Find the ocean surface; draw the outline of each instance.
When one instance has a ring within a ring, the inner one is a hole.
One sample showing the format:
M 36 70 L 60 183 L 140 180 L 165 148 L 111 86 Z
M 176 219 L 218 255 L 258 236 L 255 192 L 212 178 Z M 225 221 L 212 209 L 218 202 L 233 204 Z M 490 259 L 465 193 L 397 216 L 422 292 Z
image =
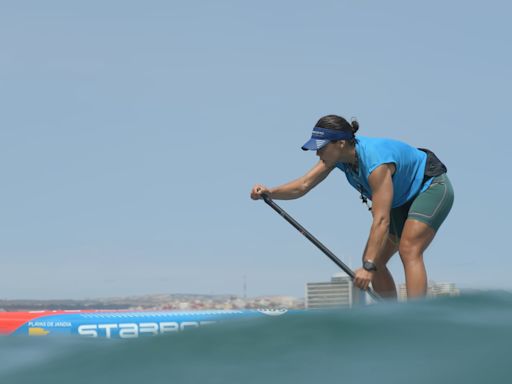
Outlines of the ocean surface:
M 335 383 L 512 383 L 512 294 L 505 292 L 485 292 L 450 298 L 441 298 L 402 303 L 384 303 L 348 310 L 316 311 L 273 317 L 239 320 L 205 326 L 180 333 L 126 340 L 86 339 L 77 336 L 52 338 L 14 336 L 0 337 L 0 384 L 73 383 L 143 383 Z

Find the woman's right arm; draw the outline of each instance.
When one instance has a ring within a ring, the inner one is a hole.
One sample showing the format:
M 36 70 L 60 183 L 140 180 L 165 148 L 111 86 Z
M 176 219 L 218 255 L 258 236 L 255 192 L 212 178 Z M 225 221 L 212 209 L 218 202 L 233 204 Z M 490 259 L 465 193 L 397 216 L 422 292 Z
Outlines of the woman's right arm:
M 265 186 L 260 184 L 256 184 L 251 191 L 251 198 L 255 200 L 260 199 L 262 194 L 265 194 L 273 199 L 284 200 L 296 199 L 304 195 L 326 178 L 329 173 L 334 169 L 334 166 L 327 166 L 324 161 L 320 160 L 313 168 L 300 178 L 274 188 L 268 188 Z

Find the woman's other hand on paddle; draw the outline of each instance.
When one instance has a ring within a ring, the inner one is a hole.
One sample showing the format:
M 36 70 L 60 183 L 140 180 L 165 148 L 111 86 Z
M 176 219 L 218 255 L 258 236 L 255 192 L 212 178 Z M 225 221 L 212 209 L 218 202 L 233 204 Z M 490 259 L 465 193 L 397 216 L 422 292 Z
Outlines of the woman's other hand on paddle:
M 354 285 L 359 288 L 363 290 L 367 290 L 373 278 L 374 272 L 368 271 L 362 268 L 360 268 L 355 271 Z
M 256 184 L 253 188 L 250 195 L 253 200 L 256 200 L 261 199 L 263 194 L 270 195 L 270 190 L 265 186 L 260 184 Z

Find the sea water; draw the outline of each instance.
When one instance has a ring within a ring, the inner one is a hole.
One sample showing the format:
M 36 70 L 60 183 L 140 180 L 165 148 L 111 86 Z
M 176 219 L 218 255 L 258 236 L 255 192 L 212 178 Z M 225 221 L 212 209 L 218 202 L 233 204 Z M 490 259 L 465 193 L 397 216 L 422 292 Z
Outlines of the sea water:
M 126 340 L 84 339 L 77 336 L 56 338 L 11 336 L 0 338 L 0 384 L 74 383 L 143 383 L 344 383 L 512 383 L 512 294 L 505 292 L 486 292 L 402 303 L 384 303 L 344 310 L 310 311 L 282 316 L 234 321 L 210 325 L 180 333 Z

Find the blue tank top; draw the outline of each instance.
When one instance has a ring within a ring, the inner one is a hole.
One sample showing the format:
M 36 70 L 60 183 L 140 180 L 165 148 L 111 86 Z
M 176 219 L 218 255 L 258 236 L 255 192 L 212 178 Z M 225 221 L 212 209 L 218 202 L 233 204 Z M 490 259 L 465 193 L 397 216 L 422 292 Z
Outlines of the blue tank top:
M 380 138 L 373 138 L 357 136 L 356 143 L 356 151 L 358 158 L 358 173 L 354 172 L 350 164 L 344 163 L 337 163 L 335 166 L 344 172 L 350 184 L 371 201 L 372 195 L 368 180 L 369 175 L 380 165 L 388 163 L 394 163 L 396 170 L 392 178 L 394 191 L 392 204 L 392 208 L 398 207 L 406 203 L 425 190 L 430 186 L 432 179 L 423 184 L 424 174 L 427 156 L 426 153 L 405 143 L 395 140 Z

